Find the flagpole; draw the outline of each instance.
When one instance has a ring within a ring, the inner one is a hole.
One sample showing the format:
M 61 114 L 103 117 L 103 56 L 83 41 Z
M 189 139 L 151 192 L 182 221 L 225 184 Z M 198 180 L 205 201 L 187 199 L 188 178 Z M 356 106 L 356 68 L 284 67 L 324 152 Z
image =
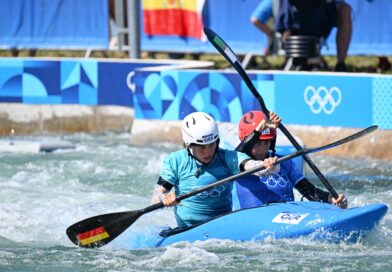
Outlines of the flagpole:
M 140 1 L 138 0 L 127 0 L 128 14 L 128 27 L 129 47 L 128 56 L 133 59 L 139 59 L 140 57 Z

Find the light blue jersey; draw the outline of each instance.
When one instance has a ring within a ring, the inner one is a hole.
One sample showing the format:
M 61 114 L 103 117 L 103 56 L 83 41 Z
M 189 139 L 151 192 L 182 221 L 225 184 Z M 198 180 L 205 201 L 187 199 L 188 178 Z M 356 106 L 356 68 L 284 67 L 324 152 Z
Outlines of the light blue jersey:
M 164 161 L 164 167 L 160 174 L 161 178 L 167 181 L 173 185 L 175 189 L 175 194 L 179 196 L 232 175 L 239 173 L 239 166 L 242 161 L 249 158 L 246 154 L 229 150 L 219 149 L 212 161 L 207 165 L 199 165 L 194 158 L 188 155 L 188 150 L 184 149 L 179 151 L 171 153 Z M 181 205 L 175 206 L 175 213 L 178 226 L 183 227 L 190 226 L 213 218 L 217 216 L 231 211 L 232 207 L 232 199 L 231 194 L 232 186 L 232 182 L 220 185 L 209 190 L 188 198 L 181 201 Z

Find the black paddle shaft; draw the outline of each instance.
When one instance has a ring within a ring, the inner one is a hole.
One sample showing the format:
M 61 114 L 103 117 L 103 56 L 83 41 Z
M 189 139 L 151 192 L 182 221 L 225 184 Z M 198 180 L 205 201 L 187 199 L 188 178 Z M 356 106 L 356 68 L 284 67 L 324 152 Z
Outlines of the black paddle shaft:
M 233 51 L 224 41 L 220 36 L 213 31 L 207 27 L 204 27 L 204 31 L 208 39 L 213 45 L 231 64 L 236 70 L 244 81 L 256 99 L 257 99 L 264 114 L 269 117 L 269 111 L 267 108 L 263 99 L 256 89 L 246 72 L 239 62 Z M 336 200 L 338 198 L 338 194 L 331 185 L 321 172 L 309 157 L 305 153 L 301 155 L 303 158 L 318 177 L 331 194 Z M 278 128 L 280 129 L 298 151 L 302 149 L 300 145 L 282 123 L 280 123 Z
M 100 247 L 108 243 L 114 239 L 135 222 L 138 218 L 144 214 L 164 207 L 163 203 L 158 203 L 139 210 L 105 214 L 85 219 L 74 224 L 67 228 L 66 232 L 70 240 L 75 244 L 81 247 L 90 248 Z M 286 156 L 279 158 L 275 164 L 278 164 L 283 162 L 305 154 L 313 153 L 335 147 L 363 136 L 377 129 L 377 126 L 372 126 L 352 135 L 327 145 L 320 147 L 299 150 L 296 152 Z M 217 186 L 254 173 L 265 169 L 264 165 L 257 167 L 223 179 L 209 185 L 200 188 L 183 195 L 177 197 L 177 202 L 210 189 Z
M 274 165 L 279 164 L 283 162 L 294 158 L 299 156 L 303 156 L 307 154 L 318 152 L 324 150 L 335 147 L 358 138 L 376 130 L 379 126 L 374 125 L 358 132 L 352 135 L 327 145 L 319 147 L 305 149 L 301 149 L 294 153 L 285 156 L 278 159 Z M 226 178 L 211 184 L 195 190 L 183 195 L 176 198 L 179 203 L 179 201 L 213 188 L 217 186 L 233 180 L 241 178 L 241 177 L 249 175 L 265 169 L 263 165 L 254 168 Z

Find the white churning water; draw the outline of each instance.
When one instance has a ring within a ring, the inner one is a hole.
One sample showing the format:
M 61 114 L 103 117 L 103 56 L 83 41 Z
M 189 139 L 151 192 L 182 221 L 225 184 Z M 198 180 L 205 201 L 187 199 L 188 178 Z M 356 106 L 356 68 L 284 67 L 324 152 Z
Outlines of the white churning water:
M 109 245 L 100 249 L 89 250 L 77 248 L 68 240 L 65 231 L 68 226 L 87 217 L 104 213 L 139 209 L 150 205 L 150 194 L 157 179 L 164 156 L 169 152 L 181 147 L 175 144 L 164 143 L 141 147 L 129 144 L 129 133 L 104 133 L 95 135 L 78 134 L 61 137 L 77 145 L 76 149 L 44 154 L 0 154 L 0 271 L 186 271 L 304 271 L 390 271 L 392 264 L 392 217 L 390 211 L 370 236 L 354 244 L 345 243 L 335 244 L 315 242 L 304 238 L 292 240 L 270 240 L 255 242 L 210 241 L 190 244 L 184 243 L 163 248 L 150 248 L 129 251 Z M 367 159 L 353 159 L 330 157 L 317 154 L 311 156 L 339 193 L 345 193 L 351 205 L 361 205 L 380 202 L 392 206 L 392 162 Z M 164 209 L 141 217 L 129 231 L 154 231 L 157 226 L 174 225 L 171 209 Z M 24 137 L 23 140 L 42 140 L 46 137 Z M 308 177 L 317 184 L 315 176 L 308 170 Z

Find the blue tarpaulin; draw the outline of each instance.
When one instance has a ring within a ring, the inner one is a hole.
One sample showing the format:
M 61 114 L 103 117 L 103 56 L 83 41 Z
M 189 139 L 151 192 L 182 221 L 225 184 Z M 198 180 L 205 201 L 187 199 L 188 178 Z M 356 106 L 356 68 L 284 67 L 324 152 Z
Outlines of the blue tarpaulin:
M 228 1 L 216 0 L 206 0 L 203 12 L 203 18 L 204 24 L 212 29 L 222 37 L 232 48 L 237 53 L 250 53 L 263 54 L 263 49 L 267 44 L 265 35 L 258 30 L 250 21 L 250 17 L 253 11 L 261 0 L 232 0 Z M 353 36 L 350 44 L 349 55 L 392 55 L 392 0 L 346 0 L 352 7 Z M 143 50 L 158 51 L 201 52 L 216 52 L 215 48 L 206 41 L 201 41 L 196 39 L 171 36 L 146 36 L 142 28 L 141 46 Z M 336 29 L 334 29 L 330 35 L 327 42 L 327 46 L 322 48 L 323 54 L 336 55 L 335 36 L 336 38 Z
M 0 0 L 0 48 L 41 49 L 108 49 L 109 29 L 108 0 Z M 203 12 L 203 19 L 204 25 L 209 27 L 219 34 L 233 49 L 237 53 L 243 54 L 247 53 L 262 54 L 266 43 L 266 38 L 250 21 L 251 14 L 261 0 L 205 0 Z M 353 21 L 353 34 L 349 50 L 349 55 L 392 55 L 392 0 L 347 0 L 353 9 L 352 17 Z M 174 36 L 148 36 L 143 33 L 143 18 L 141 14 L 141 50 L 148 51 L 187 52 L 196 53 L 216 53 L 215 49 L 208 41 Z M 322 48 L 322 54 L 336 55 L 335 45 L 336 29 L 329 36 L 326 46 Z
M 1 0 L 0 15 L 0 48 L 18 48 L 22 49 L 26 48 L 47 49 L 84 49 L 89 48 L 104 49 L 108 49 L 109 33 L 109 25 L 108 0 Z

